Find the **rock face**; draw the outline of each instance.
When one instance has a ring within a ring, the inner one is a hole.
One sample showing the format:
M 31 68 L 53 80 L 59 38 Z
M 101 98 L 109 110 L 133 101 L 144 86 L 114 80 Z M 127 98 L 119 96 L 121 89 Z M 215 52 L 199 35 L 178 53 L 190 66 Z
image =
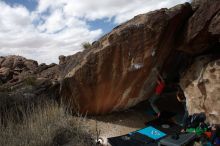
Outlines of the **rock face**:
M 179 49 L 187 52 L 192 54 L 196 54 L 201 53 L 208 49 L 212 48 L 215 44 L 220 42 L 219 37 L 220 39 L 220 1 L 218 0 L 195 0 L 192 2 L 192 6 L 196 9 L 194 13 L 187 22 L 185 30 L 183 32 L 185 37 L 181 41 L 185 42 L 180 46 L 180 48 Z
M 176 36 L 191 15 L 192 11 L 190 4 L 186 3 L 170 9 L 163 9 L 137 16 L 133 19 L 121 25 L 95 43 L 89 51 L 71 57 L 69 58 L 74 58 L 80 55 L 79 63 L 74 63 L 70 60 L 65 63 L 61 60 L 64 69 L 62 73 L 61 93 L 62 99 L 74 107 L 78 107 L 81 112 L 92 114 L 98 114 L 107 113 L 113 111 L 125 109 L 135 105 L 151 96 L 155 86 L 156 76 L 155 72 L 152 71 L 153 68 L 157 68 L 162 72 L 168 73 L 176 71 L 175 65 L 173 67 L 166 68 L 170 63 L 174 61 L 172 55 L 178 56 L 179 53 L 174 49 Z M 177 65 L 180 62 L 176 61 Z
M 17 111 L 18 106 L 21 111 L 28 111 L 36 105 L 46 100 L 57 99 L 59 98 L 59 82 L 57 81 L 59 76 L 59 66 L 55 64 L 48 65 L 44 64 L 39 66 L 36 61 L 27 59 L 23 57 L 14 55 L 12 56 L 0 57 L 0 114 L 1 122 L 8 119 L 8 111 Z M 22 118 L 15 114 L 14 117 L 16 122 L 16 118 Z M 17 112 L 12 112 L 15 113 Z
M 219 27 L 220 0 L 193 0 L 192 4 L 187 3 L 176 6 L 170 9 L 163 9 L 136 16 L 131 20 L 117 27 L 111 32 L 92 44 L 92 47 L 81 53 L 69 57 L 60 56 L 61 76 L 61 97 L 63 101 L 80 110 L 81 112 L 91 114 L 101 114 L 128 108 L 146 99 L 151 96 L 154 90 L 156 78 L 156 74 L 153 70 L 156 68 L 163 74 L 167 74 L 170 82 L 174 78 L 178 78 L 178 73 L 181 73 L 186 65 L 190 63 L 191 58 L 187 55 L 198 55 L 208 51 L 208 53 L 218 52 L 220 36 Z
M 57 86 L 58 82 L 57 81 L 59 77 L 59 66 L 55 64 L 48 65 L 44 64 L 42 65 L 38 65 L 37 61 L 27 59 L 23 57 L 19 56 L 12 55 L 12 56 L 1 57 L 0 60 L 0 93 L 3 92 L 8 92 L 8 94 L 15 94 L 13 95 L 20 94 L 22 96 L 27 94 L 33 96 L 37 96 L 43 94 L 48 94 L 48 91 Z M 59 92 L 59 86 L 52 94 Z
M 1 80 L 0 83 L 3 83 L 12 78 L 12 73 L 10 69 L 11 68 L 3 67 L 1 68 L 0 69 L 0 76 Z
M 210 123 L 217 124 L 220 122 L 220 90 L 220 59 L 212 61 L 213 59 L 214 58 L 206 57 L 201 57 L 196 60 L 194 64 L 190 67 L 186 73 L 182 78 L 180 82 L 181 86 L 184 91 L 187 101 L 187 106 L 189 113 L 190 114 L 203 112 L 207 115 L 207 119 Z

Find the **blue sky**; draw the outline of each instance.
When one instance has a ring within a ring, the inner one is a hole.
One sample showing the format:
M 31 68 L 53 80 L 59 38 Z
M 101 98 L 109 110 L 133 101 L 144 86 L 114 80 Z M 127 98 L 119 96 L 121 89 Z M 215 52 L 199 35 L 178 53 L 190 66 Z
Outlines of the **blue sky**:
M 102 29 L 104 34 L 110 32 L 113 28 L 117 26 L 118 25 L 114 23 L 113 20 L 108 20 L 108 18 L 102 18 L 104 19 L 99 19 L 92 21 L 87 21 L 88 25 L 89 25 L 91 30 Z M 113 17 L 112 19 L 114 19 Z
M 40 62 L 44 62 L 48 64 L 53 62 L 58 63 L 58 55 L 71 55 L 82 50 L 81 44 L 84 42 L 92 42 L 109 32 L 115 27 L 139 14 L 166 7 L 171 7 L 177 4 L 186 2 L 191 0 L 115 0 L 40 0 L 0 0 L 0 7 L 1 11 L 0 16 L 0 56 L 11 55 L 20 55 L 30 59 L 34 59 Z
M 104 34 L 110 32 L 113 28 L 117 26 L 117 24 L 112 22 L 111 18 L 109 21 L 109 18 L 104 18 L 100 19 L 87 21 L 90 30 L 102 29 Z M 11 6 L 14 6 L 19 5 L 19 4 L 24 6 L 31 12 L 36 10 L 38 4 L 37 0 L 2 0 L 6 3 Z M 35 23 L 37 23 L 36 21 Z
M 25 6 L 28 10 L 33 11 L 37 8 L 37 0 L 3 0 L 3 1 L 12 6 L 13 5 L 20 4 Z

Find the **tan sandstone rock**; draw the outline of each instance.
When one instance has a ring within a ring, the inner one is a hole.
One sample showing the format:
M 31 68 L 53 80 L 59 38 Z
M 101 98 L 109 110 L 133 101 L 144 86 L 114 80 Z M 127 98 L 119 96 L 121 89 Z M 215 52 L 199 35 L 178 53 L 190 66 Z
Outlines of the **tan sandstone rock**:
M 191 5 L 187 3 L 170 9 L 163 9 L 140 15 L 116 28 L 110 33 L 103 37 L 93 45 L 90 49 L 67 58 L 65 63 L 61 66 L 62 70 L 61 95 L 63 100 L 74 108 L 78 107 L 81 112 L 92 114 L 102 114 L 114 111 L 126 109 L 135 105 L 151 96 L 155 86 L 156 76 L 155 72 L 152 71 L 153 68 L 157 68 L 161 71 L 166 72 L 176 72 L 175 66 L 167 68 L 170 64 L 174 62 L 173 55 L 179 56 L 174 47 L 176 36 L 192 12 Z M 176 64 L 178 65 L 178 61 L 176 60 Z
M 182 78 L 180 82 L 182 88 L 185 94 L 187 101 L 187 106 L 189 113 L 190 114 L 203 112 L 207 115 L 207 120 L 211 123 L 216 124 L 220 123 L 220 60 L 211 61 L 211 58 L 202 57 L 202 58 L 197 59 L 193 65 L 189 68 L 187 72 Z

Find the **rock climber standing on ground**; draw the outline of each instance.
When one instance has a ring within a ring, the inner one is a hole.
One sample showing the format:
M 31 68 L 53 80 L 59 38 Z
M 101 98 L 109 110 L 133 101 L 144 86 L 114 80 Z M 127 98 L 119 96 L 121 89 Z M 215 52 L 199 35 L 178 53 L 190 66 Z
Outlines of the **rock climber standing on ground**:
M 184 94 L 182 90 L 178 85 L 177 88 L 178 90 L 176 94 L 177 99 L 181 104 L 182 102 L 182 104 L 184 108 L 184 114 L 182 122 L 182 126 L 184 127 L 186 127 L 187 119 L 189 115 L 186 105 L 186 99 Z M 184 132 L 185 130 L 185 128 L 181 131 Z
M 157 115 L 159 118 L 161 113 L 161 112 L 158 107 L 156 103 L 160 97 L 162 93 L 164 90 L 165 86 L 165 82 L 163 78 L 157 69 L 153 70 L 156 72 L 157 76 L 157 85 L 155 89 L 155 92 L 153 96 L 149 98 L 149 101 L 152 108 Z

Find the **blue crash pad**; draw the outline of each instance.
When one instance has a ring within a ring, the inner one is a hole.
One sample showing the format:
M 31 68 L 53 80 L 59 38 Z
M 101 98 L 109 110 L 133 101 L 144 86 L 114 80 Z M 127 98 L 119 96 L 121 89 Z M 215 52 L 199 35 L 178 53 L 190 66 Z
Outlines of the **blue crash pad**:
M 155 127 L 150 126 L 145 128 L 144 128 L 137 131 L 135 132 L 137 132 L 155 140 L 157 140 L 167 135 L 163 132 L 159 130 L 154 128 Z
M 113 146 L 157 146 L 159 140 L 165 138 L 167 134 L 168 135 L 172 135 L 177 133 L 181 131 L 182 127 L 170 121 L 168 121 L 160 119 L 156 119 L 147 123 L 146 127 L 143 128 L 133 132 L 126 135 L 115 137 L 108 138 L 108 142 Z M 169 128 L 164 128 L 164 125 L 169 125 Z

